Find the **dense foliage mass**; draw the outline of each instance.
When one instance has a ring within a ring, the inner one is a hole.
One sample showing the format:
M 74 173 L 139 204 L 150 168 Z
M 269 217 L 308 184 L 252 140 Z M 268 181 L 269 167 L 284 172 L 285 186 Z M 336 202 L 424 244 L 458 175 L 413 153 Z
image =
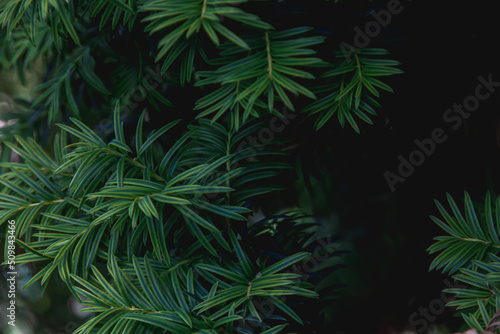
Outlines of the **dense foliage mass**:
M 46 284 L 55 274 L 94 316 L 77 329 L 75 333 L 276 333 L 286 330 L 302 332 L 305 324 L 311 332 L 322 330 L 324 313 L 336 293 L 336 285 L 325 278 L 335 267 L 327 264 L 304 273 L 300 269 L 308 260 L 317 262 L 340 253 L 335 242 L 316 239 L 314 220 L 296 208 L 276 208 L 272 216 L 251 220 L 263 195 L 283 190 L 274 177 L 291 167 L 280 158 L 286 154 L 287 141 L 278 136 L 294 113 L 314 119 L 317 130 L 336 117 L 342 128 L 347 124 L 358 133 L 376 116 L 381 91 L 393 91 L 384 78 L 402 72 L 397 61 L 387 59 L 388 51 L 378 48 L 351 49 L 349 54 L 333 45 L 329 31 L 285 19 L 282 12 L 295 10 L 287 5 L 266 1 L 217 0 L 84 0 L 80 1 L 44 0 L 32 1 L 0 0 L 0 68 L 17 74 L 22 83 L 35 87 L 35 94 L 13 94 L 14 103 L 1 112 L 7 122 L 1 131 L 0 223 L 15 219 L 17 246 L 26 252 L 17 257 L 17 264 L 32 264 L 38 272 L 24 285 Z M 325 2 L 326 9 L 338 8 L 339 4 Z

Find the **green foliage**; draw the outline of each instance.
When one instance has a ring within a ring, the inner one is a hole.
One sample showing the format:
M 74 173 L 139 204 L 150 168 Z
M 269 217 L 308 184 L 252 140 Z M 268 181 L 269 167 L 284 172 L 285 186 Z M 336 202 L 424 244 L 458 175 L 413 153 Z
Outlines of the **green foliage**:
M 431 268 L 440 269 L 453 275 L 453 278 L 462 283 L 463 287 L 451 288 L 444 291 L 455 295 L 456 299 L 446 305 L 455 306 L 464 319 L 469 328 L 473 328 L 481 332 L 488 330 L 492 332 L 496 327 L 494 320 L 499 317 L 497 313 L 500 308 L 500 277 L 498 273 L 500 269 L 500 244 L 499 240 L 500 226 L 500 198 L 487 193 L 484 204 L 472 203 L 469 193 L 465 192 L 465 206 L 463 214 L 451 196 L 447 195 L 448 201 L 451 208 L 451 214 L 447 212 L 441 204 L 436 201 L 437 206 L 444 220 L 431 216 L 432 220 L 449 235 L 434 238 L 437 242 L 428 248 L 430 253 L 441 252 L 431 264 Z
M 37 32 L 37 23 L 50 20 L 54 39 L 57 40 L 61 33 L 65 36 L 70 37 L 75 43 L 80 44 L 79 37 L 74 25 L 75 18 L 72 6 L 68 6 L 67 2 L 60 0 L 25 1 L 13 1 L 8 0 L 0 2 L 0 21 L 2 28 L 6 28 L 6 31 L 10 34 L 20 26 L 26 33 L 33 43 Z
M 224 44 L 225 48 L 221 53 L 222 58 L 212 61 L 218 66 L 217 70 L 198 73 L 205 78 L 196 83 L 200 86 L 211 84 L 220 84 L 221 88 L 206 96 L 197 102 L 196 110 L 209 107 L 197 116 L 202 117 L 217 112 L 212 120 L 216 120 L 223 115 L 226 110 L 233 111 L 233 117 L 237 123 L 246 122 L 250 114 L 259 118 L 259 110 L 266 110 L 270 112 L 275 112 L 275 99 L 280 101 L 291 110 L 295 109 L 286 91 L 295 95 L 300 94 L 315 99 L 315 95 L 308 89 L 290 78 L 314 79 L 313 75 L 296 67 L 314 66 L 321 62 L 321 58 L 303 57 L 317 53 L 307 47 L 319 44 L 325 39 L 321 37 L 296 37 L 312 29 L 300 27 L 280 32 L 269 32 L 247 37 L 250 52 L 228 44 Z
M 145 1 L 139 8 L 140 12 L 151 13 L 143 21 L 150 22 L 146 28 L 151 34 L 168 29 L 166 34 L 158 43 L 159 51 L 156 57 L 156 62 L 166 56 L 162 68 L 162 72 L 167 71 L 172 63 L 182 52 L 188 49 L 188 55 L 185 59 L 188 65 L 183 64 L 187 71 L 187 81 L 191 78 L 196 42 L 189 38 L 195 39 L 201 28 L 215 45 L 219 45 L 221 36 L 243 49 L 250 49 L 248 43 L 221 23 L 225 18 L 256 28 L 267 30 L 272 29 L 271 25 L 261 21 L 258 16 L 246 12 L 234 6 L 246 2 L 242 0 L 225 1 L 209 0 L 196 0 L 164 2 L 166 1 Z
M 316 244 L 315 224 L 299 210 L 290 213 L 288 208 L 273 208 L 270 217 L 251 223 L 251 217 L 259 208 L 258 201 L 284 190 L 276 178 L 290 167 L 283 159 L 285 142 L 267 121 L 284 119 L 286 110 L 304 112 L 301 116 L 317 115 L 316 128 L 322 128 L 336 112 L 343 127 L 346 119 L 357 132 L 362 131 L 353 116 L 371 124 L 380 90 L 393 91 L 377 77 L 402 73 L 396 61 L 376 58 L 388 52 L 380 49 L 363 49 L 351 59 L 343 59 L 328 46 L 329 36 L 313 28 L 281 21 L 274 3 L 266 1 L 220 0 L 159 1 L 155 0 L 5 0 L 0 2 L 0 70 L 16 73 L 22 83 L 27 73 L 39 72 L 34 91 L 28 96 L 14 96 L 15 110 L 0 114 L 10 124 L 0 129 L 0 224 L 15 219 L 17 243 L 25 252 L 17 256 L 17 264 L 35 265 L 37 272 L 25 285 L 40 284 L 45 288 L 50 279 L 58 276 L 93 316 L 75 333 L 278 333 L 297 325 L 318 326 L 297 310 L 312 303 L 326 307 L 335 299 L 336 287 L 327 277 L 335 268 L 322 263 L 318 271 L 306 276 L 296 272 L 297 267 L 320 249 L 329 256 L 340 255 L 335 242 Z M 273 133 L 274 140 L 258 147 L 249 138 L 262 132 Z M 274 307 L 271 315 L 258 305 L 264 304 Z
M 316 128 L 320 128 L 338 111 L 339 121 L 343 127 L 346 119 L 358 133 L 359 127 L 354 120 L 355 116 L 371 124 L 368 114 L 375 114 L 373 107 L 380 106 L 372 97 L 379 97 L 379 89 L 393 91 L 376 77 L 401 73 L 395 61 L 371 59 L 375 55 L 387 54 L 383 49 L 364 49 L 351 58 L 330 64 L 331 52 L 325 53 L 318 57 L 314 47 L 324 43 L 325 37 L 311 34 L 311 27 L 297 27 L 286 30 L 277 30 L 258 16 L 245 9 L 246 1 L 227 1 L 195 0 L 186 2 L 142 0 L 96 1 L 5 1 L 1 2 L 0 19 L 3 29 L 0 33 L 2 68 L 15 68 L 22 75 L 40 55 L 46 64 L 53 64 L 43 82 L 37 89 L 38 95 L 34 107 L 43 107 L 43 118 L 51 123 L 69 115 L 80 118 L 79 114 L 104 110 L 118 98 L 125 105 L 135 89 L 140 87 L 147 91 L 147 100 L 157 109 L 163 105 L 172 105 L 161 86 L 152 88 L 138 79 L 156 62 L 162 62 L 160 73 L 168 71 L 169 85 L 184 86 L 196 77 L 195 86 L 206 87 L 204 96 L 198 100 L 194 109 L 201 110 L 197 117 L 211 116 L 214 121 L 230 111 L 236 121 L 236 126 L 249 120 L 250 115 L 257 118 L 264 111 L 276 113 L 282 106 L 295 111 L 294 99 L 301 95 L 309 99 L 316 99 L 317 94 L 326 94 L 302 110 L 320 115 L 316 122 Z M 127 42 L 136 54 L 138 62 L 130 62 L 114 45 L 126 35 L 125 26 L 131 34 Z M 337 79 L 334 83 L 317 87 L 318 77 Z M 140 46 L 149 39 L 149 49 Z M 216 57 L 214 45 L 219 49 L 220 57 Z M 102 95 L 97 99 L 90 95 L 98 93 Z M 324 74 L 320 68 L 329 67 Z M 335 57 L 344 57 L 338 52 Z M 110 76 L 102 75 L 112 72 Z
M 343 52 L 338 51 L 335 56 L 340 59 L 335 65 L 331 65 L 329 70 L 322 75 L 328 79 L 340 77 L 340 81 L 325 86 L 319 89 L 322 92 L 328 92 L 328 95 L 310 104 L 304 111 L 308 111 L 312 114 L 321 113 L 315 124 L 316 128 L 320 129 L 336 112 L 341 126 L 344 127 L 346 119 L 355 131 L 359 133 L 359 128 L 354 117 L 355 116 L 369 124 L 374 124 L 367 114 L 376 115 L 374 107 L 380 107 L 380 105 L 374 98 L 380 97 L 379 89 L 383 90 L 393 92 L 392 88 L 375 77 L 386 76 L 403 73 L 402 70 L 395 68 L 400 63 L 393 60 L 371 58 L 370 56 L 376 56 L 389 54 L 385 49 L 379 49 L 368 48 L 360 50 L 359 54 L 353 52 L 353 57 L 344 59 Z
M 225 174 L 220 172 L 233 163 L 234 154 L 210 152 L 212 158 L 199 165 L 197 154 L 176 144 L 166 148 L 163 157 L 154 155 L 162 145 L 157 141 L 178 122 L 173 122 L 145 136 L 142 131 L 144 112 L 138 122 L 134 144 L 125 140 L 117 107 L 115 113 L 115 138 L 106 143 L 83 123 L 73 119 L 74 127 L 58 125 L 77 141 L 65 146 L 65 135 L 60 137 L 55 160 L 49 157 L 35 141 L 17 138 L 20 148 L 9 144 L 26 162 L 2 164 L 10 171 L 0 176 L 2 202 L 1 221 L 16 218 L 18 243 L 28 251 L 17 258 L 18 264 L 39 262 L 45 265 L 25 286 L 40 280 L 44 285 L 57 268 L 61 278 L 80 299 L 88 311 L 100 313 L 76 332 L 87 333 L 104 319 L 100 332 L 127 330 L 131 332 L 159 327 L 175 333 L 189 332 L 189 328 L 216 329 L 249 315 L 261 318 L 252 303 L 255 298 L 264 298 L 276 303 L 277 307 L 301 323 L 300 317 L 273 296 L 294 295 L 315 298 L 317 294 L 294 284 L 300 275 L 280 273 L 285 269 L 307 257 L 308 253 L 301 252 L 270 265 L 263 265 L 264 261 L 251 262 L 240 245 L 236 234 L 230 228 L 227 234 L 221 232 L 230 221 L 246 219 L 241 215 L 250 210 L 240 205 L 246 199 L 269 189 L 254 188 L 233 197 L 235 205 L 212 203 L 203 195 L 217 193 L 229 195 L 234 190 L 227 186 L 229 180 L 243 184 L 252 179 L 268 177 L 274 174 L 261 175 L 261 171 L 272 167 L 265 164 L 242 175 L 238 169 Z M 203 127 L 193 127 L 183 138 L 198 137 L 207 143 Z M 110 284 L 96 266 L 105 264 L 114 284 Z M 223 263 L 218 258 L 226 253 Z M 216 138 L 209 137 L 209 145 Z

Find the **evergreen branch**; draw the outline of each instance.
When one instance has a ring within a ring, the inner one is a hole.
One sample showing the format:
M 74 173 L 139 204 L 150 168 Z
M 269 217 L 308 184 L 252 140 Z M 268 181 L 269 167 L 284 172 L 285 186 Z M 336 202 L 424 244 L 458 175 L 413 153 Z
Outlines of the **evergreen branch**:
M 377 115 L 373 107 L 381 107 L 374 98 L 380 97 L 379 89 L 393 92 L 392 88 L 375 77 L 393 75 L 403 73 L 403 71 L 394 67 L 400 64 L 396 61 L 381 59 L 373 59 L 368 56 L 389 54 L 386 50 L 380 49 L 363 49 L 358 53 L 353 53 L 353 57 L 348 59 L 342 59 L 325 72 L 323 77 L 328 79 L 340 76 L 340 81 L 333 84 L 317 88 L 318 93 L 329 92 L 327 95 L 315 101 L 305 108 L 302 112 L 309 112 L 311 115 L 320 113 L 315 124 L 316 129 L 323 127 L 330 118 L 336 113 L 341 126 L 344 127 L 346 120 L 358 134 L 360 130 L 353 115 L 369 124 L 373 124 L 371 120 L 367 114 Z M 337 52 L 336 57 L 343 58 L 343 54 Z
M 317 67 L 321 62 L 320 58 L 302 57 L 316 52 L 308 47 L 324 42 L 322 37 L 298 37 L 312 29 L 304 27 L 278 32 L 269 31 L 262 34 L 245 37 L 252 52 L 242 54 L 242 50 L 228 44 L 223 44 L 222 58 L 213 62 L 222 65 L 217 70 L 200 72 L 203 79 L 196 83 L 197 87 L 212 84 L 222 85 L 216 91 L 197 101 L 196 110 L 208 108 L 197 116 L 203 117 L 213 113 L 217 113 L 211 120 L 215 121 L 227 111 L 238 113 L 240 109 L 244 110 L 241 122 L 246 122 L 250 115 L 258 116 L 261 110 L 266 110 L 271 113 L 275 112 L 275 100 L 281 100 L 287 108 L 294 111 L 294 107 L 285 90 L 295 95 L 303 95 L 313 99 L 317 98 L 308 88 L 298 83 L 296 78 L 313 79 L 314 76 L 296 67 Z M 233 119 L 240 119 L 239 115 L 234 115 Z M 261 100 L 262 96 L 267 99 L 267 103 Z

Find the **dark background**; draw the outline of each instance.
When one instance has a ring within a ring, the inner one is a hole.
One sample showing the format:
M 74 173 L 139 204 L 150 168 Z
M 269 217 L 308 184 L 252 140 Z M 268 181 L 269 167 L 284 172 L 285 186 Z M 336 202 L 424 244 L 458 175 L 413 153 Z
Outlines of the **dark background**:
M 446 5 L 420 1 L 401 1 L 403 9 L 379 35 L 372 39 L 369 47 L 383 47 L 392 52 L 389 58 L 399 60 L 405 73 L 387 80 L 396 93 L 383 95 L 381 100 L 383 107 L 373 126 L 363 126 L 361 135 L 357 135 L 349 127 L 344 130 L 332 119 L 326 128 L 316 133 L 307 126 L 298 126 L 292 131 L 300 144 L 295 156 L 305 163 L 310 162 L 310 171 L 316 168 L 326 170 L 320 182 L 331 186 L 317 191 L 311 198 L 311 202 L 323 204 L 317 209 L 333 230 L 340 235 L 351 252 L 344 257 L 346 268 L 340 270 L 337 278 L 347 285 L 333 315 L 332 329 L 348 333 L 392 333 L 393 329 L 402 330 L 408 323 L 411 315 L 440 297 L 447 276 L 435 271 L 429 272 L 429 266 L 433 259 L 426 251 L 434 237 L 444 233 L 429 219 L 429 215 L 439 216 L 433 199 L 437 199 L 447 207 L 446 192 L 450 193 L 461 207 L 465 189 L 474 201 L 482 202 L 487 190 L 487 174 L 491 175 L 491 184 L 498 193 L 500 158 L 499 88 L 456 130 L 452 130 L 443 120 L 444 111 L 474 94 L 479 74 L 486 78 L 491 73 L 494 81 L 500 82 L 498 38 L 498 12 L 492 2 L 450 2 Z M 399 154 L 406 158 L 417 148 L 413 140 L 430 138 L 434 128 L 443 128 L 448 138 L 444 143 L 436 145 L 435 152 L 402 183 L 397 183 L 395 193 L 391 192 L 383 176 L 385 171 L 397 172 Z M 374 19 L 361 9 L 384 9 L 387 2 L 345 1 L 331 16 L 331 30 L 336 32 L 330 38 L 353 44 L 355 25 L 364 30 L 364 24 Z M 452 318 L 453 311 L 448 308 L 431 323 L 446 324 L 451 331 L 457 331 L 463 322 Z M 325 12 L 324 7 L 311 5 L 311 20 Z

